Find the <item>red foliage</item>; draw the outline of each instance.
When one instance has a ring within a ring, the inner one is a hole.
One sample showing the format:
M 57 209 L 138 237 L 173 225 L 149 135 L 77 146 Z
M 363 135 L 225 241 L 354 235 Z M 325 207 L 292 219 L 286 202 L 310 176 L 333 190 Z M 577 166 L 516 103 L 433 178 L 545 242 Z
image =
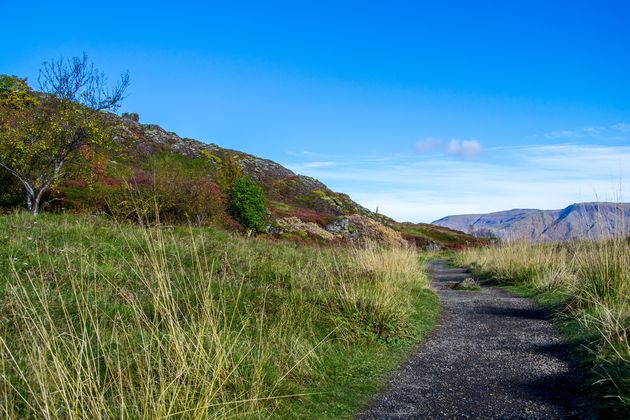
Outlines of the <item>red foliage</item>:
M 297 208 L 289 210 L 273 209 L 273 214 L 278 217 L 296 217 L 305 222 L 312 222 L 324 227 L 332 222 L 336 217 L 310 209 L 306 208 Z
M 111 187 L 119 187 L 121 184 L 121 180 L 120 180 L 116 178 L 104 175 L 99 176 L 99 183 L 104 186 Z
M 134 173 L 132 177 L 127 181 L 130 185 L 135 187 L 140 186 L 146 186 L 154 184 L 155 177 L 151 174 L 146 172 L 139 169 L 134 169 Z
M 67 187 L 74 188 L 83 188 L 87 187 L 87 183 L 88 182 L 83 179 L 79 178 L 75 179 L 68 179 L 64 181 L 63 180 L 63 185 Z

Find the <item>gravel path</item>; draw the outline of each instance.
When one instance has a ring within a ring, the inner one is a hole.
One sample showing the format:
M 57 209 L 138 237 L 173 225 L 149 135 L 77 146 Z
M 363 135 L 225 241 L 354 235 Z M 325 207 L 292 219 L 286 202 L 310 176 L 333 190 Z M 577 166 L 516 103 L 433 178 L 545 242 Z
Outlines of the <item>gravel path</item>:
M 390 379 L 387 389 L 372 400 L 358 418 L 363 419 L 408 418 L 446 418 L 455 419 L 476 418 L 525 419 L 580 418 L 578 385 L 582 380 L 570 360 L 570 350 L 552 326 L 544 311 L 530 300 L 511 296 L 500 289 L 485 287 L 480 292 L 451 290 L 452 285 L 471 275 L 463 269 L 448 268 L 445 261 L 435 261 L 429 266 L 433 276 L 433 285 L 440 297 L 443 307 L 440 325 Z

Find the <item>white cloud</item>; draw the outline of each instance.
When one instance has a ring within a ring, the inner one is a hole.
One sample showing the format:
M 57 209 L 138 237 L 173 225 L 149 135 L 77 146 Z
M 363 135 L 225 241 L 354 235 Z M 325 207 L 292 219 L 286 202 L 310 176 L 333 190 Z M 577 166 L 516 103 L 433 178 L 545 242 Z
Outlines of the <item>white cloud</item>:
M 596 135 L 604 131 L 604 127 L 592 127 L 588 126 L 590 127 L 584 127 L 582 130 L 586 133 L 590 135 Z
M 571 139 L 583 137 L 584 134 L 580 131 L 568 130 L 555 130 L 550 132 L 543 134 L 543 137 L 550 139 Z M 588 127 L 588 129 L 594 129 L 594 127 Z
M 615 142 L 627 140 L 629 139 L 627 134 L 630 133 L 630 124 L 624 122 L 620 122 L 615 124 L 602 126 L 587 126 L 576 129 L 568 130 L 556 130 L 533 136 L 535 138 L 543 138 L 551 140 L 574 140 L 581 139 L 586 140 L 590 139 L 594 140 L 615 141 Z
M 320 168 L 333 167 L 338 165 L 338 162 L 332 161 L 311 161 L 313 162 L 308 162 L 296 165 L 293 166 L 299 170 L 301 169 Z
M 465 159 L 470 159 L 476 157 L 481 154 L 483 149 L 481 144 L 476 140 L 464 140 L 452 139 L 447 143 L 439 139 L 428 137 L 415 143 L 415 150 L 420 153 L 423 154 L 437 151 L 452 156 Z
M 458 160 L 432 155 L 394 156 L 377 164 L 369 158 L 356 157 L 345 160 L 337 160 L 338 166 L 288 165 L 291 169 L 319 179 L 334 190 L 349 193 L 354 200 L 371 209 L 378 207 L 381 212 L 399 220 L 430 222 L 450 214 L 481 213 L 516 208 L 562 208 L 572 203 L 597 199 L 619 201 L 624 199 L 623 190 L 630 191 L 630 146 L 616 146 L 558 144 L 538 146 L 504 147 L 489 149 L 485 160 Z M 466 146 L 460 141 L 457 146 L 459 151 Z
M 474 158 L 482 153 L 482 147 L 480 143 L 476 140 L 465 140 L 461 141 L 456 139 L 452 139 L 448 144 L 447 149 L 448 154 L 457 156 L 466 159 Z
M 428 137 L 424 139 L 419 141 L 415 145 L 415 149 L 420 153 L 425 153 L 441 149 L 443 148 L 443 144 L 442 140 Z

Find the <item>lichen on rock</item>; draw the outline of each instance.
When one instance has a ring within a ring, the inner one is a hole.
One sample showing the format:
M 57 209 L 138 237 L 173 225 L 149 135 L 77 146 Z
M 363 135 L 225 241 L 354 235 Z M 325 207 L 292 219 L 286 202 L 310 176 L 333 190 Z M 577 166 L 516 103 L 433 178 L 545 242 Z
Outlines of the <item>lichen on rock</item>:
M 296 217 L 287 217 L 278 219 L 276 221 L 277 226 L 282 230 L 288 232 L 297 233 L 304 232 L 314 237 L 330 241 L 334 240 L 336 236 L 330 232 L 327 231 L 315 223 L 311 222 L 305 222 Z
M 348 216 L 349 226 L 354 227 L 359 234 L 359 239 L 363 241 L 373 241 L 384 245 L 397 246 L 406 246 L 407 243 L 400 233 L 389 227 L 366 216 L 356 214 Z

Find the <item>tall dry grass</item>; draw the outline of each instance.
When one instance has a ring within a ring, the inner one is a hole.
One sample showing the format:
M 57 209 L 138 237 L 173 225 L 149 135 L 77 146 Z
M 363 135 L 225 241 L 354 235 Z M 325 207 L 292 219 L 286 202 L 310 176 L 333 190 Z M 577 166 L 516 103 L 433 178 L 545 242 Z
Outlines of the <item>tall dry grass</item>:
M 15 216 L 27 234 L 7 235 L 9 258 L 7 282 L 0 284 L 2 296 L 0 335 L 0 416 L 8 418 L 184 418 L 269 417 L 289 397 L 310 392 L 309 386 L 321 380 L 322 365 L 329 363 L 329 355 L 370 340 L 392 341 L 403 337 L 408 328 L 412 289 L 427 285 L 416 250 L 373 246 L 351 250 L 321 250 L 206 234 L 205 230 L 169 231 L 155 228 L 103 227 L 96 230 L 82 219 L 62 222 L 40 218 L 37 226 L 26 216 Z
M 360 331 L 371 338 L 386 342 L 399 340 L 410 333 L 404 329 L 408 324 L 411 301 L 409 297 L 415 287 L 427 287 L 429 283 L 426 273 L 421 266 L 417 251 L 409 246 L 401 246 L 385 247 L 369 241 L 361 247 L 353 248 L 350 255 L 353 262 L 353 269 L 336 276 L 329 277 L 337 283 L 333 286 L 337 293 L 334 304 L 341 305 L 343 312 L 351 315 L 360 321 Z

